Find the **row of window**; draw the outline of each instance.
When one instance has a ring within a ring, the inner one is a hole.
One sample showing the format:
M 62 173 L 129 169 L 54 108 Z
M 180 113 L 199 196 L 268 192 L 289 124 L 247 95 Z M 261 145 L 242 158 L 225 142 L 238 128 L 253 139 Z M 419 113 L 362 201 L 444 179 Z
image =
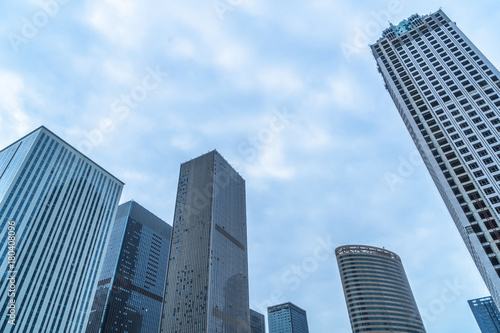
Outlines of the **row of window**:
M 433 15 L 437 22 L 428 16 L 425 21 L 435 33 L 429 32 L 427 28 L 415 29 L 392 43 L 384 40 L 374 47 L 377 54 L 382 57 L 383 62 L 402 98 L 416 122 L 449 184 L 460 202 L 463 210 L 471 223 L 476 220 L 471 210 L 473 206 L 487 229 L 493 229 L 496 233 L 497 224 L 492 218 L 492 214 L 486 207 L 472 181 L 465 171 L 437 122 L 430 113 L 426 100 L 442 122 L 442 126 L 473 172 L 474 176 L 483 190 L 491 204 L 498 206 L 500 200 L 482 170 L 476 170 L 481 163 L 496 181 L 500 181 L 499 169 L 483 144 L 497 152 L 497 133 L 493 134 L 493 125 L 499 125 L 500 121 L 491 106 L 500 107 L 500 99 L 494 88 L 500 87 L 500 81 L 461 36 L 440 14 Z M 464 199 L 455 181 L 459 183 L 472 202 L 470 207 Z M 441 147 L 449 147 L 441 154 L 433 143 L 436 142 Z M 445 105 L 453 117 L 449 119 L 442 109 Z M 445 161 L 446 159 L 457 178 L 452 177 Z M 498 259 L 491 257 L 492 265 L 498 265 Z M 470 153 L 466 145 L 473 148 L 476 154 Z M 485 251 L 491 254 L 493 249 L 486 247 Z M 481 232 L 480 225 L 476 224 L 477 232 Z M 495 126 L 495 130 L 500 132 L 500 126 Z M 458 110 L 455 105 L 459 105 L 463 111 Z M 476 126 L 478 131 L 473 131 L 472 126 Z M 500 213 L 500 207 L 495 207 L 496 211 Z M 429 118 L 421 119 L 426 113 Z M 383 56 L 382 47 L 387 55 Z M 422 121 L 428 125 L 427 130 Z M 482 158 L 476 160 L 475 156 Z

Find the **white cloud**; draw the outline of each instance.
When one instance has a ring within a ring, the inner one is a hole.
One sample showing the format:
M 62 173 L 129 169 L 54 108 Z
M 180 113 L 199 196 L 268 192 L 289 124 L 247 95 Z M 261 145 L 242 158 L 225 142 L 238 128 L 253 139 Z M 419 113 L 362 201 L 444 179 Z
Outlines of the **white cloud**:
M 129 61 L 117 59 L 108 59 L 103 62 L 102 66 L 105 73 L 109 80 L 116 82 L 122 85 L 131 85 L 140 83 L 139 79 L 134 72 L 132 65 Z M 144 75 L 143 73 L 140 74 Z
M 142 7 L 139 2 L 131 0 L 106 0 L 90 3 L 88 7 L 87 19 L 91 26 L 107 38 L 109 43 L 132 49 L 140 45 L 140 41 L 143 31 L 143 23 L 141 19 Z
M 19 75 L 11 72 L 0 71 L 0 85 L 2 88 L 0 92 L 0 126 L 2 134 L 2 140 L 4 144 L 11 140 L 17 139 L 26 134 L 30 130 L 34 129 L 33 123 L 29 116 L 25 113 L 23 100 L 28 96 L 31 97 L 27 92 L 24 81 Z
M 259 80 L 258 82 L 268 91 L 272 94 L 279 94 L 284 95 L 295 94 L 300 93 L 300 91 L 303 87 L 301 80 L 293 70 L 289 68 L 263 68 L 258 75 Z
M 194 148 L 194 138 L 188 134 L 180 134 L 173 137 L 172 138 L 171 143 L 173 147 L 179 148 L 179 149 L 188 151 Z
M 196 45 L 191 41 L 187 39 L 181 38 L 174 40 L 171 45 L 170 52 L 180 58 L 194 58 L 198 55 L 199 51 Z
M 256 160 L 249 164 L 245 164 L 245 172 L 248 176 L 249 179 L 260 182 L 265 182 L 266 179 L 278 179 L 283 180 L 292 179 L 295 173 L 295 169 L 286 158 L 283 151 L 283 142 L 278 138 L 277 140 L 264 146 L 258 151 Z
M 342 75 L 334 76 L 328 79 L 328 83 L 333 101 L 335 104 L 335 106 L 342 110 L 346 108 L 351 109 L 358 105 L 359 101 L 360 100 L 355 97 L 359 96 L 359 89 L 355 85 L 352 78 L 345 74 L 340 74 Z

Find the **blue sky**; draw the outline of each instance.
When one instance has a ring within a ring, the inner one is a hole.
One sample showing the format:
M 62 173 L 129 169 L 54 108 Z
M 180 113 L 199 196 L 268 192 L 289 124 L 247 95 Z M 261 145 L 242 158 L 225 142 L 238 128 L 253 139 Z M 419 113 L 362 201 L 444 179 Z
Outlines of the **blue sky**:
M 176 1 L 92 0 L 84 1 L 29 0 L 0 3 L 0 148 L 44 124 L 126 183 L 121 202 L 134 199 L 171 224 L 180 163 L 216 148 L 246 178 L 251 308 L 264 313 L 266 306 L 290 300 L 308 311 L 310 332 L 351 333 L 333 248 L 344 244 L 367 244 L 386 248 L 400 254 L 429 333 L 480 332 L 465 300 L 488 295 L 487 291 L 384 86 L 367 44 L 377 40 L 389 20 L 395 24 L 414 13 L 427 14 L 441 7 L 496 66 L 500 66 L 500 44 L 495 27 L 500 18 L 500 0 L 460 1 L 355 1 L 324 0 L 273 2 L 261 0 L 196 0 Z

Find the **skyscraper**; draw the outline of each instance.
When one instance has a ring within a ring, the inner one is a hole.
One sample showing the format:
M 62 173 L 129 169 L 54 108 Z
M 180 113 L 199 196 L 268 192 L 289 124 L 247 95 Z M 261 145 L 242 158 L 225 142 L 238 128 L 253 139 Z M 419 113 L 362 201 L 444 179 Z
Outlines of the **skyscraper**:
M 113 332 L 146 333 L 159 331 L 171 235 L 172 227 L 149 211 L 134 201 L 130 201 L 119 206 L 104 260 L 104 264 L 99 278 L 90 316 L 86 329 L 87 333 L 106 332 Z
M 265 319 L 264 315 L 258 312 L 251 309 L 250 310 L 250 319 L 251 333 L 266 333 L 265 326 Z
M 307 319 L 306 311 L 292 303 L 289 302 L 269 307 L 268 308 L 268 317 L 269 333 L 309 333 Z
M 40 127 L 0 152 L 0 223 L 2 230 L 0 237 L 1 270 L 0 303 L 3 309 L 9 308 L 10 319 L 0 321 L 0 332 L 82 332 L 90 307 L 104 248 L 124 184 L 44 127 Z M 15 326 L 10 322 L 13 317 Z
M 404 332 L 425 333 L 425 329 L 400 258 L 396 253 L 376 247 L 358 245 L 339 246 L 335 251 L 353 333 L 370 331 L 383 332 Z
M 396 26 L 392 26 L 384 31 L 382 36 L 371 48 L 387 88 L 445 203 L 495 302 L 500 305 L 500 233 L 499 229 L 500 207 L 500 121 L 499 117 L 500 97 L 500 73 L 451 20 L 441 10 L 424 16 L 413 15 Z
M 166 290 L 162 321 L 162 332 L 168 333 L 193 332 L 229 332 L 234 333 L 250 331 L 246 214 L 245 195 L 245 181 L 222 157 L 216 150 L 181 164 L 174 217 L 172 240 L 168 268 Z
M 500 313 L 492 298 L 490 297 L 483 297 L 485 298 L 474 299 L 468 301 L 470 307 L 479 326 L 482 333 L 496 333 L 500 332 Z

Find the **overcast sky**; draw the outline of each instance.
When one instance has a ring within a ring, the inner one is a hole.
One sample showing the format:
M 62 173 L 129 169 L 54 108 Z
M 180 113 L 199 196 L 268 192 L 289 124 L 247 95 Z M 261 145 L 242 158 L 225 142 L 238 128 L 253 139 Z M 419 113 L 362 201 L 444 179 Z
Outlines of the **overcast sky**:
M 121 202 L 133 199 L 171 224 L 180 164 L 216 148 L 246 180 L 251 308 L 264 313 L 271 304 L 290 301 L 307 310 L 310 332 L 347 333 L 351 331 L 334 252 L 336 245 L 363 244 L 384 247 L 400 255 L 429 333 L 479 332 L 466 300 L 489 295 L 467 251 L 385 88 L 367 44 L 375 42 L 390 21 L 395 24 L 415 13 L 426 14 L 440 9 L 435 1 L 421 0 L 360 1 L 320 0 L 299 1 L 233 0 L 189 0 L 177 1 L 91 0 L 85 1 L 26 0 L 0 2 L 0 148 L 7 145 L 43 124 L 126 183 Z M 500 20 L 500 0 L 442 0 L 442 9 L 496 66 L 500 66 L 500 43 L 497 25 Z

